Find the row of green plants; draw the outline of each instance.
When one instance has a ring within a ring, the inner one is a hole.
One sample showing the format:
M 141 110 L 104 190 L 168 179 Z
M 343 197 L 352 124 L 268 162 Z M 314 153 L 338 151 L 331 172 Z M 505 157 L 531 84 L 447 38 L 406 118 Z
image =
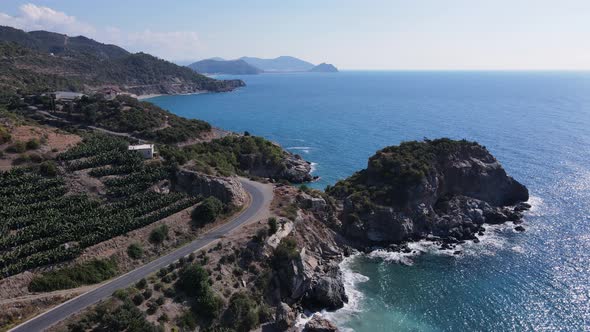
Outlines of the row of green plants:
M 87 194 L 70 194 L 62 176 L 44 176 L 35 168 L 19 168 L 0 174 L 0 264 L 0 275 L 7 276 L 44 265 L 57 263 L 77 257 L 85 248 L 155 222 L 198 203 L 201 198 L 179 193 L 162 194 L 146 190 L 160 180 L 170 179 L 174 168 L 157 163 L 146 164 L 134 157 L 124 157 L 122 165 L 134 165 L 130 172 L 103 179 L 108 195 L 100 197 L 92 197 Z M 84 139 L 83 143 L 59 156 L 63 168 L 79 168 L 82 162 L 90 163 L 94 155 L 115 155 L 119 152 L 128 155 L 125 140 L 98 135 L 90 135 Z M 106 166 L 104 163 L 86 164 L 91 168 L 98 165 L 109 168 L 123 166 L 110 164 L 122 159 L 112 158 Z

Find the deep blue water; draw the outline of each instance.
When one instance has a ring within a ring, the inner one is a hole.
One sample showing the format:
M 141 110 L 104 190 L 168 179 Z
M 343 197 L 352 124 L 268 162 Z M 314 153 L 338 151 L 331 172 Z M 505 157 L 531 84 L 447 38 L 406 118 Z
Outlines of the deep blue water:
M 466 244 L 459 256 L 439 252 L 426 245 L 416 244 L 415 248 L 425 254 L 406 257 L 376 253 L 370 257 L 358 256 L 345 262 L 352 302 L 345 309 L 329 314 L 341 327 L 361 331 L 590 331 L 590 72 L 342 72 L 335 74 L 270 74 L 240 77 L 248 86 L 232 93 L 160 97 L 150 100 L 179 115 L 207 120 L 216 126 L 235 131 L 246 131 L 277 141 L 286 148 L 317 164 L 315 174 L 323 178 L 313 186 L 323 188 L 365 166 L 367 158 L 380 148 L 407 140 L 442 137 L 464 138 L 482 143 L 500 160 L 509 173 L 528 187 L 532 195 L 533 208 L 524 225 L 527 231 L 522 234 L 513 232 L 512 226 L 490 228 L 480 244 Z

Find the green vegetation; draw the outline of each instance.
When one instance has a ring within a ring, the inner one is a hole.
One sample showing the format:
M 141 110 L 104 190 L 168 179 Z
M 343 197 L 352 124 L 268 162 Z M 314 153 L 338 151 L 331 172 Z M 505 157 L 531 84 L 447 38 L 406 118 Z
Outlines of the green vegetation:
M 12 145 L 7 148 L 6 151 L 10 153 L 22 153 L 26 151 L 27 150 L 27 146 L 25 142 L 17 141 Z
M 41 175 L 48 177 L 53 177 L 58 175 L 58 170 L 57 165 L 54 161 L 50 160 L 51 161 L 46 161 L 42 162 L 39 166 L 39 171 Z
M 168 226 L 164 224 L 162 224 L 154 229 L 150 234 L 149 238 L 150 242 L 154 243 L 155 244 L 160 244 L 165 240 L 167 239 L 169 230 Z
M 180 117 L 148 102 L 143 102 L 129 96 L 121 95 L 109 100 L 100 95 L 84 96 L 67 107 L 67 112 L 58 114 L 73 122 L 96 126 L 116 132 L 127 133 L 134 133 L 135 136 L 166 144 L 171 144 L 186 141 L 193 138 L 198 138 L 205 132 L 212 130 L 209 123 L 199 120 L 191 120 Z M 13 105 L 13 109 L 23 109 L 26 105 Z
M 189 160 L 194 160 L 196 170 L 209 174 L 217 173 L 226 176 L 234 174 L 247 175 L 258 168 L 262 168 L 279 171 L 285 169 L 285 153 L 280 147 L 265 139 L 260 137 L 250 136 L 226 136 L 226 137 L 208 142 L 195 144 L 182 149 L 171 147 L 160 148 L 160 153 L 166 160 L 175 161 L 181 164 Z
M 111 238 L 148 225 L 197 203 L 199 199 L 180 193 L 161 194 L 145 190 L 156 182 L 171 177 L 172 169 L 166 165 L 137 163 L 135 159 L 131 158 L 125 162 L 133 163 L 129 173 L 120 172 L 119 177 L 103 181 L 107 189 L 107 196 L 101 199 L 96 199 L 84 194 L 68 194 L 64 179 L 54 173 L 53 161 L 41 165 L 37 168 L 15 169 L 0 174 L 0 248 L 0 275 L 9 276 L 36 267 L 65 261 L 77 257 L 83 249 Z M 59 156 L 59 160 L 69 169 L 99 167 L 122 167 L 130 165 L 125 163 L 113 166 L 107 158 L 97 157 L 111 154 L 113 150 L 126 148 L 126 142 L 121 139 L 99 135 L 90 135 L 78 146 Z
M 92 311 L 87 314 L 80 320 L 68 326 L 69 331 L 77 332 L 88 331 L 116 331 L 139 332 L 160 332 L 164 329 L 147 321 L 145 316 L 130 300 L 126 300 L 120 305 L 114 305 L 110 302 L 100 304 Z
M 107 259 L 100 260 L 95 259 L 90 261 L 76 265 L 41 274 L 34 277 L 29 285 L 29 290 L 35 292 L 44 292 L 62 289 L 73 288 L 88 284 L 92 284 L 104 281 L 116 275 L 117 271 L 117 265 L 113 260 Z
M 197 264 L 191 264 L 184 267 L 181 271 L 178 279 L 176 283 L 176 287 L 187 295 L 192 298 L 193 302 L 192 306 L 192 310 L 194 314 L 204 319 L 211 319 L 217 316 L 222 306 L 222 301 L 213 291 L 209 283 L 209 276 L 206 270 Z
M 290 237 L 285 237 L 287 238 L 283 238 L 277 247 L 274 251 L 272 259 L 272 262 L 275 267 L 279 267 L 287 265 L 291 262 L 299 257 L 299 251 L 297 247 L 297 244 L 294 238 Z
M 55 48 L 48 52 L 44 46 L 40 48 L 34 43 L 29 43 L 31 35 L 22 34 L 14 38 L 8 38 L 0 32 L 0 86 L 3 90 L 12 91 L 25 89 L 29 91 L 49 91 L 54 90 L 79 91 L 83 89 L 84 85 L 95 86 L 114 85 L 124 89 L 128 86 L 156 86 L 168 83 L 180 83 L 190 86 L 195 90 L 226 91 L 243 83 L 239 81 L 220 81 L 198 74 L 189 68 L 180 66 L 144 53 L 130 54 L 119 48 L 118 56 L 105 56 L 105 47 L 110 52 L 117 47 L 104 45 L 96 43 L 91 46 L 85 45 L 78 49 L 72 48 L 68 45 L 67 51 L 50 54 Z M 127 87 L 128 92 L 137 93 L 142 91 Z M 70 39 L 76 40 L 83 37 L 75 37 Z M 46 36 L 53 34 L 45 32 Z M 56 38 L 63 40 L 62 36 Z M 5 26 L 0 29 L 5 30 Z
M 378 204 L 390 206 L 403 205 L 407 197 L 407 189 L 416 185 L 434 168 L 441 157 L 458 153 L 464 149 L 471 149 L 479 144 L 465 140 L 457 141 L 446 138 L 432 140 L 426 140 L 422 142 L 414 141 L 402 143 L 398 146 L 390 146 L 379 151 L 369 159 L 368 168 L 356 173 L 347 179 L 340 181 L 333 186 L 326 188 L 326 192 L 334 197 L 341 198 L 349 197 L 355 205 L 355 210 L 362 211 L 367 209 L 373 204 Z
M 223 212 L 224 206 L 222 202 L 218 199 L 212 196 L 210 196 L 202 201 L 193 211 L 191 215 L 193 222 L 195 226 L 200 227 L 212 222 Z
M 0 145 L 11 141 L 11 135 L 5 127 L 1 126 L 0 127 Z
M 233 328 L 236 332 L 248 332 L 259 326 L 259 315 L 257 303 L 247 294 L 242 292 L 238 292 L 233 295 L 230 300 L 229 305 L 224 314 L 223 319 L 223 325 L 229 328 Z
M 34 138 L 26 142 L 26 149 L 29 150 L 35 150 L 39 148 L 40 146 L 40 141 Z
M 137 243 L 132 243 L 132 244 L 128 246 L 127 251 L 128 256 L 133 259 L 138 259 L 142 258 L 143 254 L 143 249 L 141 245 Z
M 268 220 L 269 229 L 268 234 L 271 235 L 275 234 L 278 230 L 278 226 L 277 219 L 274 217 L 270 217 Z

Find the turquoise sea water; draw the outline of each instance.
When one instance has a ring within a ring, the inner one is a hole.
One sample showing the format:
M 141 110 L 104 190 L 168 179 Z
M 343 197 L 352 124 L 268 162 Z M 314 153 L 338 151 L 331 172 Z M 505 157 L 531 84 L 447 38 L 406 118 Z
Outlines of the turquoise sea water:
M 337 313 L 326 313 L 343 328 L 362 331 L 582 331 L 590 329 L 590 72 L 343 72 L 335 74 L 270 74 L 240 77 L 248 86 L 232 93 L 158 97 L 150 100 L 179 115 L 207 120 L 216 126 L 235 131 L 247 131 L 271 139 L 316 164 L 315 174 L 323 178 L 313 186 L 323 188 L 365 166 L 367 158 L 380 148 L 407 140 L 442 137 L 465 138 L 483 143 L 502 163 L 508 172 L 531 190 L 533 207 L 524 224 L 527 231 L 522 234 L 513 232 L 511 225 L 490 228 L 480 244 L 466 244 L 458 256 L 438 251 L 424 242 L 412 246 L 422 254 L 405 256 L 376 252 L 370 256 L 358 256 L 344 262 L 351 303 Z

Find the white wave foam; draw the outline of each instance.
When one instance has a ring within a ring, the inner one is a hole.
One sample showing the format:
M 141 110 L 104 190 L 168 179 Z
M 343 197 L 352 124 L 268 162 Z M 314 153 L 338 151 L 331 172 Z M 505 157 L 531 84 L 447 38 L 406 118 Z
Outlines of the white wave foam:
M 361 254 L 357 254 L 346 258 L 339 265 L 341 271 L 343 275 L 343 282 L 346 294 L 348 298 L 348 302 L 344 304 L 343 308 L 333 312 L 324 311 L 318 312 L 308 312 L 304 315 L 300 315 L 297 320 L 295 325 L 300 331 L 308 321 L 315 315 L 319 315 L 324 318 L 329 320 L 338 326 L 341 331 L 349 332 L 354 330 L 342 326 L 353 316 L 362 311 L 362 301 L 364 297 L 363 293 L 357 288 L 360 283 L 368 282 L 369 278 L 352 270 L 351 265 Z
M 527 203 L 531 205 L 531 207 L 527 212 L 526 214 L 532 216 L 541 216 L 544 212 L 546 205 L 544 201 L 541 197 L 531 195 L 528 200 Z
M 305 146 L 294 146 L 292 147 L 288 147 L 285 149 L 290 150 L 294 150 L 301 151 L 305 153 L 309 153 L 312 148 L 313 147 Z
M 311 162 L 310 167 L 310 174 L 312 174 L 316 171 L 317 167 L 318 164 L 314 162 Z

